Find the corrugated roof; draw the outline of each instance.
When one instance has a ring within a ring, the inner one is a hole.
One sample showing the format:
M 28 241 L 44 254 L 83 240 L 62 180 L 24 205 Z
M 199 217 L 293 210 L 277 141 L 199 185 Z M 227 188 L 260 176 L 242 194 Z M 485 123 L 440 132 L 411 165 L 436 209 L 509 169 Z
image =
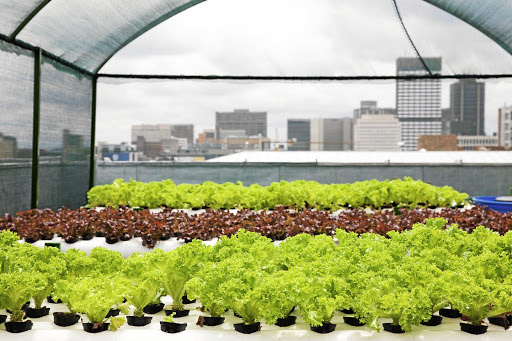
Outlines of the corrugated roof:
M 445 152 L 340 152 L 328 151 L 318 152 L 286 151 L 288 152 L 259 152 L 244 152 L 228 155 L 206 161 L 209 162 L 228 162 L 241 163 L 245 162 L 258 163 L 308 163 L 331 164 L 413 164 L 441 164 L 445 165 L 454 164 L 480 164 L 484 165 L 501 164 L 508 164 L 512 165 L 512 151 L 501 151 L 483 152 L 481 151 Z

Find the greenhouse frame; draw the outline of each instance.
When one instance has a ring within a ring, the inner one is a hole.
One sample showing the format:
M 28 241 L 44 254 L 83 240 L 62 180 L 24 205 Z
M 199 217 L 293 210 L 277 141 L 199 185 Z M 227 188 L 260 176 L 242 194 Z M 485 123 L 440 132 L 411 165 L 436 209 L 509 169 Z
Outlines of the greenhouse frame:
M 3 201 L 11 203 L 10 209 L 19 210 L 31 208 L 60 206 L 77 207 L 83 204 L 86 191 L 94 185 L 94 158 L 96 119 L 97 81 L 102 77 L 131 77 L 127 75 L 109 75 L 100 73 L 103 66 L 122 48 L 155 26 L 203 1 L 159 0 L 129 1 L 30 0 L 22 1 L 2 0 L 0 4 L 0 55 L 2 96 L 0 103 L 4 108 L 17 107 L 15 112 L 3 111 L 0 123 L 5 128 L 4 135 L 14 132 L 17 137 L 11 142 L 17 144 L 16 162 L 1 164 L 0 185 Z M 509 19 L 512 14 L 512 6 L 507 0 L 465 1 L 428 0 L 427 2 L 449 13 L 479 30 L 508 52 L 512 53 L 512 26 Z M 178 79 L 257 79 L 312 80 L 379 79 L 379 77 L 364 75 L 353 77 L 283 77 L 178 76 L 152 75 L 147 77 Z M 498 78 L 511 76 L 504 74 L 432 74 L 425 77 L 444 78 Z M 393 79 L 395 75 L 380 78 Z M 399 5 L 394 2 L 397 12 Z

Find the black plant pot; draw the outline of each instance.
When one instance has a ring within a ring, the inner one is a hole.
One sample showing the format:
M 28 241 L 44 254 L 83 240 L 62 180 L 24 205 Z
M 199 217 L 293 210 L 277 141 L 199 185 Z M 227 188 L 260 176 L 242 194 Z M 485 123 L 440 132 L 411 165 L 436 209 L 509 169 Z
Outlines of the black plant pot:
M 451 318 L 458 318 L 462 317 L 462 315 L 458 310 L 454 309 L 444 309 L 444 308 L 439 310 L 439 314 L 444 317 Z
M 57 326 L 66 327 L 76 324 L 79 321 L 80 317 L 79 315 L 72 313 L 58 312 L 54 312 L 53 314 L 54 318 L 54 322 Z
M 279 318 L 276 323 L 277 326 L 282 327 L 287 327 L 292 325 L 296 323 L 296 316 L 288 316 L 285 318 Z
M 160 323 L 161 325 L 161 329 L 163 332 L 170 333 L 176 333 L 181 332 L 185 330 L 187 326 L 187 323 L 173 323 L 161 321 Z
M 69 244 L 72 244 L 77 242 L 78 240 L 78 238 L 76 237 L 67 237 L 69 238 L 65 238 L 64 241 Z
M 115 238 L 109 237 L 107 235 L 106 239 L 106 243 L 109 244 L 114 244 L 118 242 L 119 240 L 119 238 L 113 237 Z
M 183 304 L 191 304 L 196 302 L 196 299 L 192 300 L 190 300 L 185 296 L 183 296 L 182 301 Z
M 26 309 L 25 313 L 27 317 L 32 318 L 40 318 L 49 314 L 50 308 L 46 307 L 43 307 L 38 309 L 29 307 L 29 308 Z
M 103 323 L 99 324 L 91 323 L 82 323 L 84 331 L 88 332 L 89 333 L 97 333 L 102 332 L 108 330 L 110 323 Z
M 424 321 L 420 322 L 422 325 L 427 326 L 437 326 L 441 324 L 443 318 L 442 316 L 432 315 L 431 314 L 431 318 L 427 321 Z
M 32 329 L 33 324 L 31 320 L 25 320 L 27 321 L 19 322 L 6 322 L 5 325 L 6 331 L 12 333 L 19 333 L 27 331 Z
M 128 325 L 135 326 L 144 326 L 149 324 L 150 322 L 151 324 L 152 317 L 150 316 L 141 316 L 143 317 L 135 316 L 126 316 L 127 321 Z
M 26 240 L 24 241 L 31 244 L 36 242 L 38 240 L 33 238 L 27 237 L 23 239 Z
M 7 315 L 0 315 L 0 324 L 5 322 L 7 318 Z
M 225 319 L 224 317 L 201 316 L 200 315 L 196 324 L 202 327 L 203 326 L 217 326 L 223 323 L 224 323 Z
M 48 234 L 50 235 L 45 235 L 41 236 L 41 240 L 52 240 L 54 236 L 53 234 Z
M 172 314 L 174 311 L 175 315 L 174 314 L 173 318 L 177 318 L 184 317 L 189 315 L 190 310 L 170 310 L 166 309 L 165 312 L 165 313 L 167 316 Z
M 488 327 L 487 325 L 474 325 L 466 323 L 460 323 L 461 331 L 476 335 L 482 334 L 486 332 Z
M 364 326 L 364 323 L 360 322 L 361 321 L 357 318 L 352 316 L 344 316 L 343 319 L 346 324 L 357 327 L 362 326 Z
M 351 309 L 342 309 L 341 312 L 347 314 L 354 314 L 355 312 Z
M 171 235 L 169 234 L 165 234 L 167 235 L 163 235 L 159 237 L 159 240 L 163 241 L 167 240 L 171 238 Z
M 56 301 L 55 302 L 51 296 L 50 296 L 47 297 L 47 302 L 49 303 L 56 304 L 60 304 L 63 302 L 59 299 Z
M 89 234 L 82 235 L 82 240 L 91 240 L 94 236 L 95 235 L 91 233 Z
M 310 326 L 310 329 L 315 332 L 317 333 L 324 334 L 330 333 L 334 331 L 336 327 L 336 324 L 328 323 L 323 323 L 323 325 L 319 326 Z
M 255 322 L 257 323 L 249 324 L 240 323 L 234 324 L 234 326 L 235 330 L 241 333 L 246 334 L 251 334 L 256 332 L 260 330 L 261 329 L 261 325 L 260 322 Z
M 120 313 L 120 309 L 110 309 L 107 315 L 106 314 L 106 318 L 112 317 L 114 316 L 118 316 Z
M 506 320 L 508 319 L 508 315 L 506 319 L 506 317 L 488 317 L 488 320 L 490 324 L 499 325 L 497 326 L 505 327 L 505 323 L 506 321 L 508 326 L 509 325 L 511 324 L 507 321 Z
M 233 312 L 234 316 L 240 318 L 241 318 L 243 317 L 234 311 Z
M 95 235 L 97 237 L 106 237 L 106 233 L 104 232 L 96 232 Z
M 163 310 L 163 309 L 165 305 L 164 303 L 161 303 L 157 304 L 150 304 L 143 308 L 143 312 L 147 314 L 155 314 Z
M 384 330 L 389 332 L 398 334 L 401 333 L 405 333 L 405 332 L 400 325 L 394 325 L 391 323 L 383 323 L 383 326 Z

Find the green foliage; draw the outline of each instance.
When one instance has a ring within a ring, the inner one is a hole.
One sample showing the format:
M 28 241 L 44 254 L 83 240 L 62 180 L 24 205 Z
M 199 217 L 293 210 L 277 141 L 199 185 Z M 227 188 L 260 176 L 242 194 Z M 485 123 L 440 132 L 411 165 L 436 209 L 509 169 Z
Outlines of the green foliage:
M 162 206 L 174 208 L 200 208 L 207 207 L 215 209 L 226 208 L 270 209 L 280 206 L 294 207 L 299 209 L 307 207 L 334 211 L 344 206 L 359 207 L 369 206 L 378 208 L 389 205 L 396 205 L 409 207 L 426 206 L 430 205 L 442 207 L 463 204 L 468 197 L 467 193 L 459 193 L 449 186 L 439 187 L 433 186 L 418 180 L 407 178 L 388 181 L 369 180 L 350 184 L 322 184 L 312 181 L 301 180 L 290 182 L 282 181 L 273 183 L 266 187 L 254 184 L 246 188 L 241 182 L 218 184 L 211 182 L 206 182 L 202 184 L 184 184 L 176 185 L 171 179 L 160 182 L 143 183 L 132 180 L 126 182 L 122 179 L 116 179 L 113 183 L 92 188 L 88 193 L 89 206 L 107 206 L 118 207 L 122 205 L 133 207 L 143 207 L 156 208 Z

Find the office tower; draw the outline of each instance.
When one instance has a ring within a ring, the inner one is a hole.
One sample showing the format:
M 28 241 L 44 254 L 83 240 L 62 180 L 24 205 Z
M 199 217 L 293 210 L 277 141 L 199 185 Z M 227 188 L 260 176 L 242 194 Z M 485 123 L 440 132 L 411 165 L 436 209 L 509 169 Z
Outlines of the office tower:
M 362 115 L 361 118 L 357 119 L 354 124 L 354 151 L 401 151 L 401 127 L 398 119 L 391 115 Z
M 504 147 L 507 149 L 512 149 L 512 106 L 504 106 L 499 109 L 498 126 L 498 136 L 499 146 Z
M 311 146 L 310 150 L 315 151 L 335 151 L 352 150 L 352 118 L 332 119 L 327 119 L 319 118 L 311 120 L 311 132 L 310 136 L 311 142 Z
M 310 151 L 311 121 L 308 119 L 287 119 L 287 137 L 288 141 L 293 141 L 288 147 L 289 151 Z
M 485 117 L 485 83 L 481 82 L 476 82 L 475 79 L 462 79 L 450 86 L 450 118 L 451 134 L 458 135 L 470 135 L 474 136 L 485 135 L 484 123 Z
M 354 109 L 353 113 L 353 117 L 354 121 L 358 119 L 363 115 L 381 115 L 379 114 L 391 115 L 395 116 L 396 114 L 396 109 L 392 108 L 379 108 L 377 105 L 377 101 L 361 101 L 360 104 L 360 108 Z
M 232 112 L 216 112 L 216 139 L 221 140 L 230 137 L 242 137 L 249 136 L 247 137 L 256 136 L 267 137 L 267 112 L 252 112 L 248 110 L 235 110 Z
M 171 126 L 171 136 L 175 138 L 177 138 L 186 139 L 188 144 L 193 144 L 194 140 L 194 125 L 192 124 L 174 124 L 172 125 Z
M 397 90 L 396 95 L 397 117 L 401 123 L 402 135 L 402 140 L 404 144 L 403 150 L 412 151 L 417 149 L 417 140 L 419 135 L 440 135 L 442 131 L 441 92 L 441 83 L 440 79 L 398 79 L 396 85 Z M 414 58 L 397 58 L 397 76 L 418 76 L 429 75 L 420 59 Z M 433 74 L 440 73 L 441 69 L 441 58 L 423 58 L 424 62 Z

